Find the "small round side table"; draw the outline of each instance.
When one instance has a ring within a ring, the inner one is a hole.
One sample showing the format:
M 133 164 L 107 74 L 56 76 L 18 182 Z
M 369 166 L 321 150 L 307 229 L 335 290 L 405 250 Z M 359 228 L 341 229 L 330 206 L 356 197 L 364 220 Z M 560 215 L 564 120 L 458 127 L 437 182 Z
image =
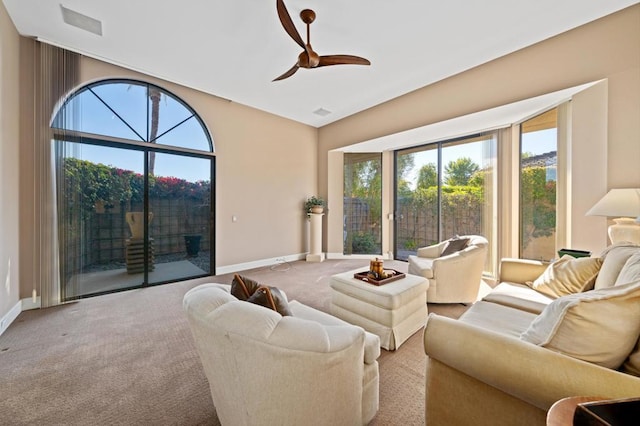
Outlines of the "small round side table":
M 586 402 L 601 401 L 607 399 L 606 397 L 584 396 L 575 396 L 571 397 L 567 397 L 555 402 L 549 410 L 547 414 L 546 425 L 549 426 L 573 426 L 573 418 L 577 405 Z

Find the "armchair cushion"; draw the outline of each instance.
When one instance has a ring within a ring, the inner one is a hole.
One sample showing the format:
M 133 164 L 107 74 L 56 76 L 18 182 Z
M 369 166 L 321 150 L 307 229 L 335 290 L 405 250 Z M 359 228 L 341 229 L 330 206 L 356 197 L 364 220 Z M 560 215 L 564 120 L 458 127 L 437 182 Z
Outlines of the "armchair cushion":
M 602 258 L 574 258 L 570 255 L 566 255 L 548 266 L 544 273 L 533 282 L 527 282 L 533 289 L 550 297 L 555 298 L 592 289 L 602 263 Z
M 610 368 L 618 368 L 632 351 L 640 334 L 640 281 L 624 285 L 574 294 L 558 298 L 550 303 L 521 336 L 522 340 L 586 361 Z

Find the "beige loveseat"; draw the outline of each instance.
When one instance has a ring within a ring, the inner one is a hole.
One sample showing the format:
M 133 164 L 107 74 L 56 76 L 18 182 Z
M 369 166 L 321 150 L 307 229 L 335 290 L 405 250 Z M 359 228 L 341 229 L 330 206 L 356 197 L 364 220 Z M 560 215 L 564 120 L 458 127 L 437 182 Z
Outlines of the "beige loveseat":
M 293 316 L 283 316 L 267 308 L 236 299 L 229 291 L 230 286 L 210 283 L 193 288 L 185 294 L 183 303 L 203 367 L 209 383 L 213 402 L 222 425 L 278 425 L 331 424 L 360 425 L 369 423 L 378 411 L 379 380 L 378 359 L 380 353 L 379 337 L 336 318 L 295 301 L 287 302 Z
M 458 321 L 430 314 L 424 333 L 424 347 L 428 357 L 426 371 L 426 421 L 428 425 L 544 425 L 547 411 L 554 402 L 568 396 L 600 396 L 610 399 L 640 397 L 640 378 L 630 373 L 639 374 L 640 358 L 640 247 L 623 245 L 606 249 L 593 289 L 560 297 L 551 297 L 531 288 L 541 275 L 547 274 L 548 267 L 538 262 L 506 259 L 501 264 L 499 285 L 481 301 L 476 302 Z M 531 342 L 545 333 L 548 340 Z M 558 321 L 547 329 L 551 317 Z

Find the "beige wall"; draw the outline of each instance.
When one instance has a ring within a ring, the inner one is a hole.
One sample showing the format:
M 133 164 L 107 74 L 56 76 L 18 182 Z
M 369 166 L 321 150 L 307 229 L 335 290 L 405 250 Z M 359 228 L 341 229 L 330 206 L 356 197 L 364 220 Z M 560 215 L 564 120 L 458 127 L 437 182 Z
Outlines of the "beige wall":
M 601 79 L 608 80 L 607 130 L 607 188 L 640 184 L 640 169 L 637 165 L 640 158 L 640 4 L 617 13 L 428 86 L 319 129 L 319 192 L 325 196 L 333 178 L 327 171 L 328 152 L 333 149 L 457 117 Z M 580 150 L 580 141 L 575 140 L 573 149 Z M 582 178 L 574 174 L 573 179 Z
M 18 167 L 19 129 L 19 94 L 18 90 L 19 72 L 19 36 L 5 9 L 4 5 L 0 2 L 0 320 L 10 313 L 19 302 L 19 264 L 20 260 L 18 246 L 19 238 L 18 231 L 19 213 L 18 209 L 19 199 L 19 171 Z M 7 324 L 0 324 L 0 332 L 2 332 L 2 326 Z

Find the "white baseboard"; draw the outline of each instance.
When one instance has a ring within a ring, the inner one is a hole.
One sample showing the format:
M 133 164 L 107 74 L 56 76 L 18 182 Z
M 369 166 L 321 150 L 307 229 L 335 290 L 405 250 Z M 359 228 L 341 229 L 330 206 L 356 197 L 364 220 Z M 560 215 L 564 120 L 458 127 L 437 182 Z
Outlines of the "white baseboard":
M 291 261 L 304 260 L 306 256 L 306 253 L 297 254 L 277 257 L 266 259 L 237 264 L 222 266 L 216 266 L 216 275 L 221 275 L 251 269 L 262 267 L 269 266 L 285 261 Z
M 37 296 L 35 303 L 32 298 L 25 298 L 21 300 L 22 304 L 22 310 L 24 311 L 26 310 L 37 309 L 41 308 L 41 301 L 40 296 Z
M 4 332 L 10 325 L 18 316 L 22 310 L 22 305 L 20 300 L 14 305 L 15 306 L 8 311 L 0 320 L 0 334 L 1 336 Z

